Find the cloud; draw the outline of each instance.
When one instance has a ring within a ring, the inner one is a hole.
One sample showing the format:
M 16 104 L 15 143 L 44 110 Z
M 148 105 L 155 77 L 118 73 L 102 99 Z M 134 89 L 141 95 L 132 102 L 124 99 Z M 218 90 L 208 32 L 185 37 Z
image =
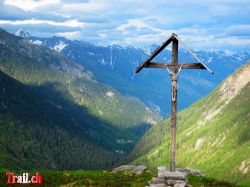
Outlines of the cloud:
M 0 25 L 6 24 L 13 25 L 40 25 L 45 24 L 54 26 L 58 26 L 75 27 L 84 27 L 85 24 L 83 22 L 79 22 L 76 20 L 71 20 L 63 22 L 57 22 L 49 20 L 42 20 L 32 19 L 30 20 L 17 20 L 13 21 L 5 20 L 0 20 Z
M 89 0 L 60 0 L 61 3 L 84 3 L 89 2 Z
M 62 8 L 59 11 L 60 14 L 71 16 L 81 16 L 84 12 L 84 14 L 89 13 L 97 12 L 99 11 L 103 11 L 107 5 L 107 4 L 100 2 L 88 2 L 86 3 L 77 3 L 63 4 Z
M 183 38 L 191 47 L 203 49 L 212 48 L 227 50 L 242 48 L 250 49 L 249 45 L 250 31 L 250 4 L 249 0 L 205 0 L 201 1 L 191 0 L 180 0 L 177 2 L 173 0 L 159 0 L 157 1 L 149 0 L 140 1 L 128 0 L 119 1 L 113 0 L 23 0 L 22 2 L 18 0 L 0 0 L 0 26 L 8 29 L 13 32 L 21 28 L 26 29 L 33 35 L 38 34 L 41 36 L 50 36 L 54 35 L 61 36 L 65 36 L 69 38 L 83 40 L 102 45 L 116 44 L 125 45 L 144 46 L 154 43 L 161 44 L 173 31 Z
M 17 0 L 6 0 L 5 3 L 6 4 L 15 6 L 20 8 L 24 10 L 32 10 L 38 7 L 50 4 L 55 4 L 60 3 L 60 0 L 21 0 L 23 1 Z
M 227 35 L 232 36 L 247 37 L 249 38 L 250 36 L 250 24 L 245 25 L 241 24 L 237 25 L 233 25 L 229 27 L 226 31 Z
M 57 36 L 64 37 L 68 39 L 75 39 L 79 38 L 80 34 L 80 31 L 75 31 L 71 32 L 59 32 L 54 34 Z
M 0 20 L 11 20 L 15 21 L 16 20 L 35 19 L 53 20 L 56 21 L 65 21 L 66 19 L 65 17 L 48 13 L 39 12 L 29 11 L 25 11 L 22 9 L 15 6 L 3 4 L 0 4 Z

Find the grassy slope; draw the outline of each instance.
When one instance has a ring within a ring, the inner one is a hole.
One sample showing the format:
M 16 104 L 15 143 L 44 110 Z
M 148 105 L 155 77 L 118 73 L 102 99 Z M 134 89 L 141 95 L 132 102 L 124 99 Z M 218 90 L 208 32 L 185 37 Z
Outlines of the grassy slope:
M 75 171 L 45 171 L 39 172 L 43 178 L 43 186 L 51 186 L 55 187 L 59 186 L 61 187 L 86 186 L 101 187 L 99 186 L 114 187 L 143 187 L 149 184 L 148 183 L 156 173 L 155 171 L 151 172 L 144 172 L 140 175 L 137 175 L 132 172 L 119 172 L 114 174 L 107 170 L 79 170 Z M 212 179 L 190 175 L 188 178 L 190 184 L 194 187 L 235 187 L 235 185 L 227 182 L 216 181 Z M 6 183 L 7 179 L 5 176 L 5 171 L 0 171 L 0 183 L 2 184 Z M 29 172 L 29 176 L 35 175 L 35 172 Z M 14 172 L 14 174 L 21 175 L 23 173 Z M 14 185 L 17 186 L 31 186 L 29 185 L 25 185 Z M 9 185 L 2 185 L 5 186 L 11 186 Z
M 226 103 L 226 100 L 222 101 L 221 98 L 220 86 L 207 97 L 202 99 L 187 109 L 178 113 L 177 148 L 177 167 L 190 167 L 200 169 L 209 176 L 217 179 L 230 181 L 241 185 L 250 186 L 250 135 L 249 130 L 250 126 L 250 83 L 248 82 L 233 99 Z M 161 165 L 168 165 L 169 161 L 169 148 L 168 119 L 151 129 L 134 149 L 128 158 L 128 160 L 136 159 L 133 163 L 145 164 L 151 167 L 155 167 Z M 241 73 L 242 69 L 237 72 L 235 76 Z M 246 67 L 249 71 L 250 63 Z

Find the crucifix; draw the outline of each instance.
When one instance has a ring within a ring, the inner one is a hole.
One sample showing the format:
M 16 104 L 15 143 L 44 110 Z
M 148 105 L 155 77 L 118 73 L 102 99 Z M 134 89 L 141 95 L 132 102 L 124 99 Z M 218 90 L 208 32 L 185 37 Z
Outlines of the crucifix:
M 178 74 L 181 68 L 182 69 L 205 69 L 209 71 L 209 72 L 213 74 L 213 72 L 200 60 L 199 59 L 180 39 L 177 35 L 173 33 L 172 35 L 147 58 L 147 60 L 136 69 L 136 73 L 138 73 L 144 68 L 166 68 L 168 71 L 170 75 L 172 83 L 171 84 L 171 89 L 172 93 L 171 100 L 171 118 L 170 123 L 171 131 L 171 135 L 170 160 L 170 170 L 171 172 L 175 172 L 176 163 L 175 159 L 176 147 L 176 123 L 177 115 L 176 117 L 177 109 L 177 84 Z M 179 42 L 183 43 L 188 52 L 199 62 L 197 63 L 178 63 L 178 44 Z M 171 63 L 163 62 L 159 63 L 155 62 L 151 62 L 151 60 L 159 54 L 164 48 L 168 46 L 172 41 L 172 59 Z

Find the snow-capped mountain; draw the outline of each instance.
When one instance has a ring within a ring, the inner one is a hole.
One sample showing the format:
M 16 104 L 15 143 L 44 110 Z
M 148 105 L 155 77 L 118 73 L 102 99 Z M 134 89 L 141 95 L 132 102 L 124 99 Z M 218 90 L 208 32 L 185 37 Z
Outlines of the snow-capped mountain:
M 104 47 L 95 45 L 81 41 L 73 41 L 60 37 L 45 38 L 31 37 L 26 37 L 33 43 L 45 46 L 60 52 L 75 62 L 83 65 L 87 70 L 91 71 L 99 82 L 105 83 L 113 86 L 125 95 L 137 98 L 151 107 L 165 115 L 168 115 L 170 111 L 170 83 L 168 71 L 163 69 L 144 69 L 139 74 L 135 74 L 135 70 L 137 66 L 145 61 L 148 55 L 149 55 L 157 48 L 157 44 L 143 48 L 123 47 L 116 45 L 108 46 Z M 195 54 L 214 71 L 215 75 L 212 75 L 206 71 L 202 70 L 181 70 L 179 78 L 178 106 L 179 110 L 185 108 L 197 100 L 205 96 L 211 91 L 223 80 L 230 74 L 234 72 L 238 68 L 247 62 L 250 57 L 250 52 L 245 51 L 230 53 L 222 51 L 195 51 Z M 196 62 L 189 53 L 180 46 L 179 55 L 179 62 Z M 157 56 L 153 61 L 170 62 L 171 60 L 171 51 L 166 49 Z
M 20 29 L 14 34 L 21 37 L 27 37 L 25 38 L 30 37 L 30 33 L 27 32 L 21 29 Z

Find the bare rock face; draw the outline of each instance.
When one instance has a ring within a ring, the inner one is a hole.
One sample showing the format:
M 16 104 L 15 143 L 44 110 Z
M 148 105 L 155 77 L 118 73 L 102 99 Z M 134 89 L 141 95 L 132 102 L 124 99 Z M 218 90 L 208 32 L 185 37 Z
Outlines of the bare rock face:
M 225 100 L 228 102 L 239 93 L 240 90 L 249 82 L 250 82 L 250 62 L 248 62 L 243 68 L 239 70 L 234 74 L 229 76 L 224 82 L 221 86 L 221 87 L 219 91 L 221 100 Z

